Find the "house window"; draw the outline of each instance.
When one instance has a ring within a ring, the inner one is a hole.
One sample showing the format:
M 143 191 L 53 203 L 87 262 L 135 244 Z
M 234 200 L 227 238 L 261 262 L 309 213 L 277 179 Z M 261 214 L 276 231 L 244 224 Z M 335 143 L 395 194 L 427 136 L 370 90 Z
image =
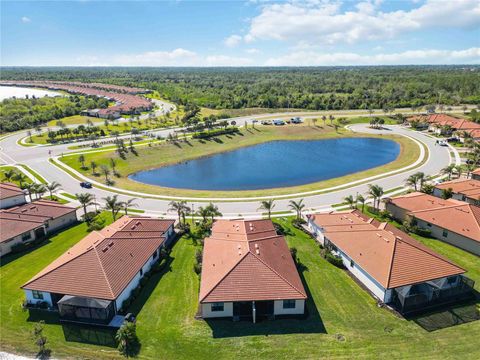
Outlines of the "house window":
M 296 305 L 295 300 L 283 300 L 283 309 L 294 309 Z
M 354 261 L 352 260 L 350 260 L 350 267 L 354 267 L 355 265 Z
M 43 294 L 42 292 L 36 290 L 32 290 L 32 294 L 34 299 L 39 299 L 43 300 L 44 299 Z
M 22 237 L 22 241 L 26 241 L 30 239 L 31 239 L 31 235 L 29 231 L 28 233 L 23 234 Z
M 448 235 L 448 231 L 444 229 L 442 235 L 443 237 L 447 237 Z
M 224 303 L 222 302 L 211 303 L 211 311 L 214 312 L 223 312 L 224 310 Z

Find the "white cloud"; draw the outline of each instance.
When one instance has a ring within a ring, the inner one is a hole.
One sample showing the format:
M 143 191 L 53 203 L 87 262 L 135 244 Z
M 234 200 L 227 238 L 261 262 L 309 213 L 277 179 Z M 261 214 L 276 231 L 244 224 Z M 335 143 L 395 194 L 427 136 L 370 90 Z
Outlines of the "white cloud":
M 271 58 L 266 61 L 265 65 L 270 66 L 325 66 L 358 65 L 399 65 L 422 64 L 480 64 L 480 48 L 471 48 L 462 50 L 415 50 L 398 53 L 385 54 L 363 55 L 352 53 L 322 53 L 310 51 L 305 51 L 293 52 L 287 55 L 275 58 Z
M 24 16 L 21 18 L 22 23 L 30 23 L 31 21 L 32 20 L 28 17 Z
M 237 35 L 232 35 L 224 40 L 224 44 L 228 47 L 234 47 L 238 45 L 241 42 L 242 38 L 241 36 Z
M 180 66 L 243 66 L 252 65 L 252 59 L 245 57 L 238 57 L 222 55 L 201 55 L 195 52 L 181 48 L 178 48 L 171 51 L 152 51 L 135 54 L 121 54 L 109 56 L 83 56 L 76 59 L 73 65 L 94 66 L 173 66 L 171 67 Z
M 255 48 L 248 48 L 250 49 L 246 49 L 245 52 L 249 54 L 257 54 L 262 52 L 259 49 Z
M 284 41 L 334 44 L 339 42 L 352 43 L 369 40 L 386 39 L 391 39 L 404 32 L 432 28 L 453 28 L 472 29 L 480 27 L 480 2 L 476 0 L 428 0 L 424 3 L 408 11 L 403 10 L 384 12 L 379 7 L 380 1 L 369 0 L 358 3 L 354 10 L 342 11 L 339 3 L 326 1 L 304 2 L 293 1 L 288 3 L 270 4 L 263 6 L 260 14 L 251 20 L 249 32 L 243 37 L 247 43 L 256 40 L 277 40 Z

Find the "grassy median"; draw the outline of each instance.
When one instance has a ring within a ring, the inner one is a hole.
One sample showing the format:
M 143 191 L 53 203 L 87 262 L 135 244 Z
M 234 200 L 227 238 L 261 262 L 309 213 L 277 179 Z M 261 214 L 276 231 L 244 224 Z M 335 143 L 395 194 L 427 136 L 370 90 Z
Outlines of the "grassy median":
M 78 155 L 67 155 L 61 158 L 61 161 L 85 175 L 105 184 L 105 179 L 100 173 L 99 168 L 94 175 L 89 164 L 93 161 L 98 165 L 105 165 L 110 166 L 110 158 L 114 158 L 116 162 L 116 171 L 121 175 L 117 177 L 111 177 L 115 182 L 115 187 L 147 193 L 173 196 L 210 197 L 244 197 L 265 196 L 265 190 L 229 191 L 210 191 L 167 188 L 139 183 L 129 179 L 127 175 L 140 171 L 159 167 L 231 150 L 275 140 L 306 140 L 325 139 L 343 137 L 379 137 L 397 141 L 401 146 L 401 152 L 396 160 L 383 166 L 333 179 L 299 186 L 269 189 L 269 195 L 280 195 L 315 190 L 319 190 L 395 170 L 409 165 L 415 162 L 420 154 L 420 148 L 411 140 L 402 136 L 394 135 L 362 135 L 340 128 L 336 131 L 330 126 L 289 125 L 283 127 L 259 126 L 255 128 L 241 129 L 240 134 L 223 136 L 207 141 L 196 140 L 180 141 L 176 143 L 162 143 L 137 148 L 138 153 L 135 155 L 129 152 L 125 160 L 121 159 L 116 152 L 112 151 L 84 154 L 86 167 L 82 170 Z

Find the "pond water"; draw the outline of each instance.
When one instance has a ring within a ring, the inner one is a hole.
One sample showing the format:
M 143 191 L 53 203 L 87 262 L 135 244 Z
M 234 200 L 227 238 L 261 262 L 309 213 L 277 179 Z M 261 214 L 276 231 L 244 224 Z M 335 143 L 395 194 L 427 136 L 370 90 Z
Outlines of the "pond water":
M 143 183 L 165 187 L 201 190 L 248 190 L 295 186 L 326 180 L 377 167 L 395 160 L 400 152 L 400 145 L 392 140 L 376 138 L 341 138 L 334 139 L 299 141 L 275 141 L 238 149 L 230 152 L 226 152 L 154 169 L 143 171 L 130 175 L 131 179 Z
M 34 96 L 38 98 L 46 96 L 61 96 L 62 94 L 57 92 L 46 90 L 31 88 L 26 88 L 11 86 L 0 86 L 0 101 L 5 99 L 14 97 L 19 98 L 26 98 L 27 96 L 31 97 Z

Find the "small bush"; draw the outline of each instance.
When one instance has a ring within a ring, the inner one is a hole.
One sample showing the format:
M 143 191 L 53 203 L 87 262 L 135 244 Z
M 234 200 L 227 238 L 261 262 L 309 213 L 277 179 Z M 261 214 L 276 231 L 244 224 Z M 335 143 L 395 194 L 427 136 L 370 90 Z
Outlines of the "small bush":
M 138 297 L 139 293 L 140 295 L 141 289 L 141 285 L 137 286 L 132 292 L 132 296 L 135 298 Z
M 302 218 L 297 218 L 292 221 L 292 224 L 297 227 L 301 227 L 301 225 L 306 224 L 306 221 Z
M 122 302 L 122 310 L 126 311 L 131 304 L 131 302 L 132 302 L 130 297 L 126 299 Z
M 18 253 L 24 251 L 27 247 L 28 249 L 28 244 L 26 243 L 20 243 L 13 245 L 11 248 L 11 253 Z
M 197 275 L 200 275 L 202 267 L 201 263 L 195 263 L 194 266 L 194 270 Z
M 414 230 L 414 233 L 420 236 L 425 237 L 431 237 L 431 230 L 427 229 L 424 229 L 416 227 Z
M 342 268 L 343 268 L 343 263 L 341 258 L 334 255 L 330 253 L 326 253 L 325 257 L 328 262 L 337 267 Z
M 145 276 L 140 279 L 140 285 L 143 287 L 147 284 L 148 280 L 147 275 L 146 277 L 146 273 Z
M 239 129 L 236 127 L 230 127 L 232 128 L 220 129 L 216 129 L 208 131 L 204 131 L 197 133 L 195 133 L 192 137 L 192 138 L 197 139 L 205 139 L 222 135 L 229 134 L 238 133 Z

